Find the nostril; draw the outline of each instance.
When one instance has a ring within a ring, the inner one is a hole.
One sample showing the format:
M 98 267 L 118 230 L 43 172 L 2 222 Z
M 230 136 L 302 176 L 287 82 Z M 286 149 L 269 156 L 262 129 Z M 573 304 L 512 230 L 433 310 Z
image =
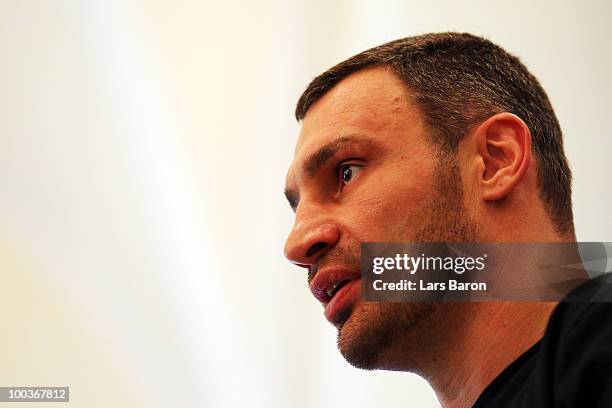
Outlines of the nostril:
M 308 250 L 305 255 L 306 259 L 310 257 L 316 253 L 326 248 L 327 244 L 323 242 L 320 242 L 313 244 Z

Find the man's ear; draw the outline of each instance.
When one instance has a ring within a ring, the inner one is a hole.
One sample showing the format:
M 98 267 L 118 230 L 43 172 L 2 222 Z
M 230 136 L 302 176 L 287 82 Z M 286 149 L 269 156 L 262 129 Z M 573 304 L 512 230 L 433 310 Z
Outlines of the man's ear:
M 492 201 L 501 199 L 510 193 L 518 184 L 525 175 L 531 160 L 531 134 L 525 123 L 519 117 L 506 112 L 493 115 L 475 129 L 474 134 L 484 165 L 480 179 L 482 195 L 483 199 Z

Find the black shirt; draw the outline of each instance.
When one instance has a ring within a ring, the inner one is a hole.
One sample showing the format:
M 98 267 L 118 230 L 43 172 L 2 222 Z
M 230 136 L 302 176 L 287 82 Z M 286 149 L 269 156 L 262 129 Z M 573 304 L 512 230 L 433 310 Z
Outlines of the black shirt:
M 494 407 L 555 408 L 583 407 L 588 408 L 612 408 L 612 301 L 612 285 L 607 274 L 581 285 L 556 306 L 549 320 L 544 336 L 528 350 L 506 368 L 484 391 L 472 407 L 476 408 Z

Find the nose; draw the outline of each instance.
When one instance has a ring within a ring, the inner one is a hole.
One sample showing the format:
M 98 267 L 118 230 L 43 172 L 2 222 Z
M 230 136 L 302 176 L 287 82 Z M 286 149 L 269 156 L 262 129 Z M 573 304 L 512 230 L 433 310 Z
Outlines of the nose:
M 336 245 L 340 237 L 338 225 L 332 221 L 328 220 L 322 220 L 310 222 L 296 219 L 296 222 L 285 244 L 285 257 L 291 262 L 299 266 L 307 268 L 311 266 L 325 253 Z

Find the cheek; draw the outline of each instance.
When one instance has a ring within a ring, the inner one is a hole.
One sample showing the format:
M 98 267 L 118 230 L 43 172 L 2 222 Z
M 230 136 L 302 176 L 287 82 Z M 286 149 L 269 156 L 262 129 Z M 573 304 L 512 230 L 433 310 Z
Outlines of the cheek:
M 349 226 L 353 235 L 360 241 L 395 241 L 409 238 L 413 230 L 425 221 L 423 216 L 430 201 L 433 190 L 430 176 L 422 172 L 409 178 L 397 176 L 372 181 L 360 191 L 359 195 L 350 204 L 350 219 Z

